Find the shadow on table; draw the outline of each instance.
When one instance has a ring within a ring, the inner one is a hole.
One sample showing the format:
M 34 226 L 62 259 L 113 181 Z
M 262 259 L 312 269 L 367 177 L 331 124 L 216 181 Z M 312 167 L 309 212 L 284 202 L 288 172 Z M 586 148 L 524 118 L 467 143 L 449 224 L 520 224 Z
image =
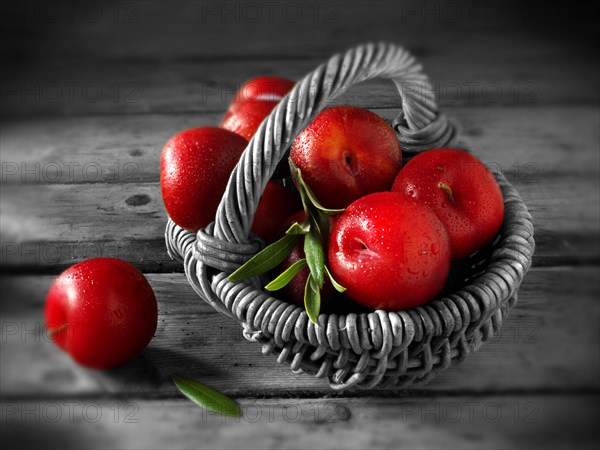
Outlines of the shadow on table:
M 170 374 L 177 373 L 201 379 L 205 376 L 215 379 L 227 381 L 229 374 L 221 368 L 211 363 L 200 355 L 191 355 L 187 352 L 166 348 L 152 347 L 152 344 L 130 362 L 120 367 L 106 371 L 93 371 L 93 376 L 104 392 L 118 392 L 127 395 L 133 395 L 143 393 L 147 394 L 151 397 L 160 397 L 166 394 L 170 397 L 176 389 L 170 378 Z

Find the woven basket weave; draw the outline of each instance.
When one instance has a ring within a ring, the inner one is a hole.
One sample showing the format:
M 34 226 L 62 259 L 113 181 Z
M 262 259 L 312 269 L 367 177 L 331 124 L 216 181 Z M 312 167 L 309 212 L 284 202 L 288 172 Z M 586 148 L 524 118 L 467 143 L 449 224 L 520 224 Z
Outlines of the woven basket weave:
M 531 263 L 534 250 L 533 227 L 530 214 L 518 193 L 500 173 L 494 173 L 504 196 L 505 218 L 499 235 L 493 243 L 468 259 L 461 288 L 424 306 L 398 312 L 375 311 L 361 314 L 321 314 L 316 325 L 311 322 L 303 308 L 273 297 L 262 289 L 265 279 L 254 279 L 236 284 L 229 282 L 227 276 L 261 249 L 263 243 L 249 233 L 258 202 L 266 185 L 295 138 L 326 103 L 359 82 L 378 77 L 388 78 L 394 82 L 402 98 L 402 110 L 392 124 L 406 157 L 428 149 L 451 146 L 466 148 L 454 125 L 438 111 L 432 87 L 415 59 L 402 48 L 388 44 L 366 44 L 335 56 L 302 79 L 263 122 L 249 144 L 232 174 L 213 223 L 197 233 L 190 233 L 169 220 L 165 234 L 169 255 L 183 262 L 188 280 L 197 293 L 218 311 L 238 321 L 243 327 L 245 338 L 262 344 L 264 354 L 274 353 L 279 363 L 289 363 L 293 371 L 302 371 L 328 378 L 331 388 L 340 390 L 351 387 L 370 388 L 377 386 L 403 387 L 428 381 L 452 364 L 460 361 L 499 331 L 504 319 L 517 300 L 517 290 Z

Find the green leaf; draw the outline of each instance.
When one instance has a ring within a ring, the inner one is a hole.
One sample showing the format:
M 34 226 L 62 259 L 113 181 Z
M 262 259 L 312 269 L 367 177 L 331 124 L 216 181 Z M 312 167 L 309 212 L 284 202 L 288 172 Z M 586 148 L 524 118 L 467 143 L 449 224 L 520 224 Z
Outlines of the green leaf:
M 337 291 L 341 293 L 345 292 L 346 288 L 337 282 L 334 278 L 327 266 L 326 264 L 325 266 L 325 270 L 329 278 L 331 283 L 336 290 Z
M 224 394 L 210 387 L 191 378 L 177 374 L 172 374 L 171 377 L 174 383 L 183 394 L 195 403 L 209 410 L 225 415 L 235 417 L 240 417 L 242 413 L 240 408 L 235 401 Z
M 311 274 L 309 274 L 305 288 L 304 301 L 305 310 L 306 310 L 309 318 L 313 323 L 317 322 L 320 310 L 321 297 L 320 296 L 320 289 L 317 285 Z
M 311 201 L 307 194 L 305 189 L 306 185 L 301 178 L 301 171 L 295 164 L 291 158 L 288 158 L 290 169 L 291 176 L 297 189 L 301 199 L 306 216 L 308 218 L 318 213 L 318 210 L 313 206 Z
M 304 188 L 307 196 L 314 207 L 318 209 L 319 211 L 324 213 L 328 215 L 335 215 L 344 212 L 344 208 L 340 209 L 327 208 L 320 204 L 314 193 L 308 185 L 304 181 L 299 170 L 299 177 Z
M 304 201 L 306 197 L 307 202 L 309 203 L 319 211 L 328 215 L 335 215 L 340 213 L 344 211 L 344 209 L 333 209 L 324 207 L 318 200 L 315 194 L 304 180 L 302 176 L 301 171 L 290 158 L 289 163 L 292 176 L 297 186 L 303 200 Z
M 229 276 L 228 280 L 232 282 L 238 282 L 251 277 L 265 273 L 279 265 L 291 251 L 300 236 L 292 234 L 288 235 L 286 234 L 279 240 L 265 248 L 240 267 Z
M 308 218 L 318 213 L 318 211 L 311 203 L 304 189 L 298 180 L 295 183 L 298 188 L 298 192 L 300 196 L 303 207 L 307 218 Z M 297 177 L 294 179 L 297 180 Z M 291 177 L 294 178 L 294 176 Z
M 285 234 L 290 235 L 303 235 L 308 233 L 310 229 L 310 223 L 307 221 L 305 221 L 301 223 L 297 222 L 292 225 L 286 232 Z
M 323 236 L 326 243 L 330 233 L 329 220 L 329 216 L 317 210 L 316 218 L 312 221 L 318 225 L 319 231 L 323 243 Z
M 317 210 L 314 215 L 309 216 L 309 232 L 315 232 L 316 236 L 319 236 L 319 240 L 320 238 L 323 234 L 321 228 L 321 224 L 319 218 L 322 217 L 326 217 L 318 212 Z
M 325 259 L 320 237 L 316 227 L 311 226 L 311 230 L 304 237 L 304 251 L 308 266 L 313 277 L 319 288 L 323 288 L 325 274 L 324 271 Z
M 298 273 L 307 266 L 306 259 L 302 259 L 297 261 L 289 267 L 275 279 L 265 286 L 265 290 L 274 291 L 281 289 L 291 282 Z

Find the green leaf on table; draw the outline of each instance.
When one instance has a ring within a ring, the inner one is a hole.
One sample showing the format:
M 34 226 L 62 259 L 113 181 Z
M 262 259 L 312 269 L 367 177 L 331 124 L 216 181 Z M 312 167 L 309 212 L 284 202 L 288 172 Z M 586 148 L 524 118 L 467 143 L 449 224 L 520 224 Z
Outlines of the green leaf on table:
M 195 403 L 204 408 L 228 416 L 237 417 L 241 417 L 241 410 L 236 402 L 224 394 L 206 385 L 191 378 L 174 373 L 171 377 L 174 383 L 183 394 Z
M 334 278 L 327 266 L 326 264 L 324 267 L 327 274 L 329 278 L 331 283 L 336 290 L 337 291 L 341 293 L 345 292 L 346 288 L 337 282 Z
M 304 303 L 305 309 L 309 318 L 313 323 L 317 322 L 320 310 L 321 297 L 320 294 L 320 289 L 317 285 L 311 274 L 309 274 L 305 288 L 304 299 Z
M 322 288 L 324 283 L 325 272 L 324 268 L 325 264 L 324 252 L 322 246 L 321 239 L 316 227 L 311 226 L 311 230 L 304 237 L 304 251 L 308 266 L 314 280 L 319 288 Z
M 281 289 L 291 282 L 297 274 L 307 266 L 306 258 L 305 260 L 304 258 L 297 261 L 289 267 L 275 279 L 265 286 L 265 289 L 269 291 L 275 291 Z
M 300 236 L 295 234 L 286 234 L 279 240 L 268 246 L 254 256 L 230 275 L 227 279 L 232 282 L 238 282 L 251 277 L 265 273 L 279 265 L 291 251 Z

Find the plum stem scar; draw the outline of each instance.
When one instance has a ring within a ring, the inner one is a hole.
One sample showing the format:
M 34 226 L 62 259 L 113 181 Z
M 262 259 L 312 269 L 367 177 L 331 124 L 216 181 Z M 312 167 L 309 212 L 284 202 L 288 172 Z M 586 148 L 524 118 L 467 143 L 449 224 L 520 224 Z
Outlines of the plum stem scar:
M 438 187 L 447 193 L 448 197 L 453 204 L 455 200 L 454 197 L 452 190 L 449 185 L 445 183 L 440 181 L 439 183 L 438 181 Z

